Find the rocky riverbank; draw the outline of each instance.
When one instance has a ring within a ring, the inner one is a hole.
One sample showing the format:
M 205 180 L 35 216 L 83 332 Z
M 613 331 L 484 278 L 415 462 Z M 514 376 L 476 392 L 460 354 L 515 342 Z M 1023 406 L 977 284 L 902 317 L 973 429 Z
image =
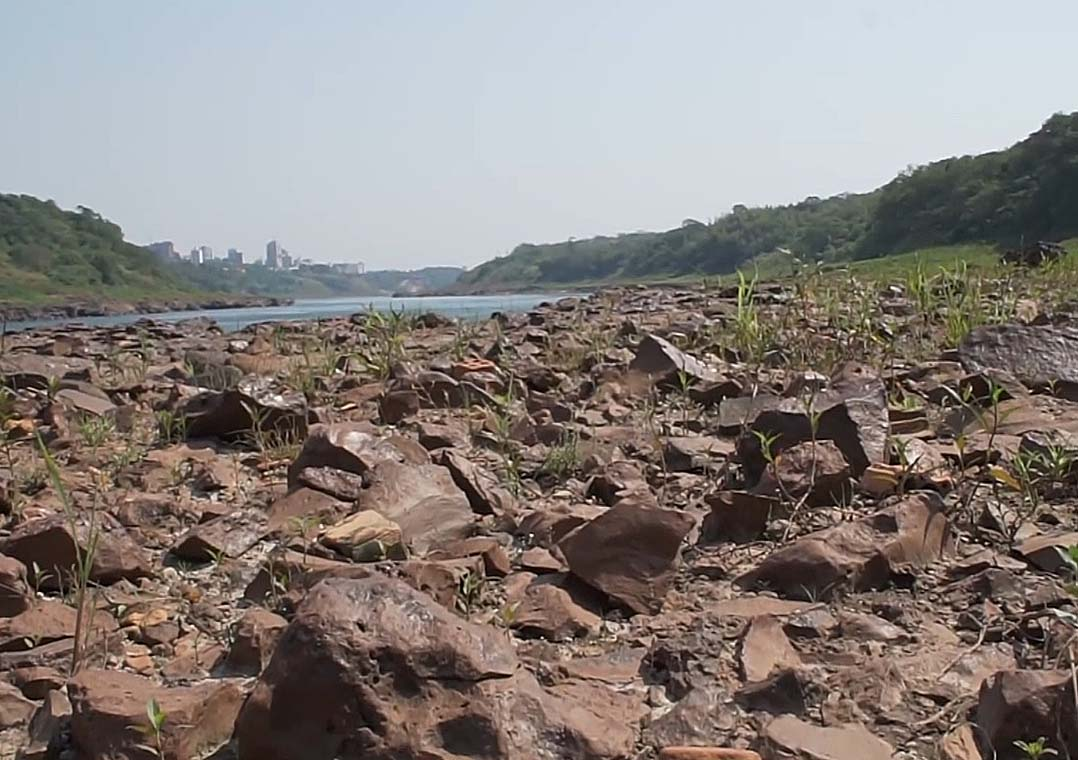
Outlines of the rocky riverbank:
M 473 324 L 390 315 L 258 326 L 227 335 L 208 322 L 33 331 L 9 336 L 0 363 L 0 512 L 0 755 L 27 757 L 313 760 L 391 758 L 522 760 L 1018 758 L 1020 740 L 1078 754 L 1073 681 L 1078 540 L 1078 328 L 1074 276 L 1065 272 L 982 280 L 965 271 L 901 284 L 821 277 L 738 290 L 626 288 Z
M 136 302 L 92 301 L 67 302 L 58 304 L 26 305 L 0 303 L 0 320 L 14 322 L 36 320 L 64 319 L 131 314 L 151 314 L 178 311 L 192 311 L 214 309 L 233 309 L 282 306 L 292 304 L 294 300 L 286 297 L 242 296 L 222 296 L 211 298 L 199 297 L 149 300 Z

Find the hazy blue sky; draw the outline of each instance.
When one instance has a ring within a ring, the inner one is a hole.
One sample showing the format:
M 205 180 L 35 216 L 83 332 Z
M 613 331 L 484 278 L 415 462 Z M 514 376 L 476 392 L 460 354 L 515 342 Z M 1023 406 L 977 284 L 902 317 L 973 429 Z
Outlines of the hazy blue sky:
M 895 3 L 666 1 L 425 2 L 164 0 L 0 0 L 0 191 L 48 196 L 64 206 L 88 205 L 121 224 L 134 243 L 169 238 L 186 250 L 198 242 L 260 254 L 272 236 L 296 253 L 325 260 L 363 259 L 376 268 L 475 263 L 509 251 L 515 244 L 674 226 L 686 217 L 713 218 L 737 203 L 757 205 L 873 188 L 910 163 L 1003 147 L 1033 131 L 1053 112 L 1078 110 L 1074 42 L 1078 4 L 1070 0 L 1021 4 L 994 0 Z

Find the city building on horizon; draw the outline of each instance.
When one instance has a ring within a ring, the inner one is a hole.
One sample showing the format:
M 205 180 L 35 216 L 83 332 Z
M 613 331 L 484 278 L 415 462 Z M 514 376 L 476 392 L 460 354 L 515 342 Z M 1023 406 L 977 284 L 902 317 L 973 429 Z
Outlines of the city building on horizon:
M 242 267 L 244 263 L 244 257 L 243 252 L 235 248 L 229 248 L 227 254 L 227 262 L 231 265 Z
M 277 240 L 270 240 L 266 245 L 265 265 L 271 269 L 278 269 L 280 265 L 281 254 L 283 249 Z
M 209 246 L 204 245 L 198 247 L 201 254 L 201 263 L 207 263 L 213 260 L 214 256 L 213 249 Z
M 343 274 L 350 275 L 360 275 L 365 273 L 365 264 L 362 262 L 352 262 L 348 263 L 335 263 L 331 264 L 333 271 Z
M 280 253 L 279 262 L 279 269 L 288 270 L 292 269 L 293 263 L 292 257 L 287 250 L 282 248 Z
M 201 265 L 203 262 L 203 254 L 201 248 L 195 247 L 191 249 L 188 257 L 190 262 L 197 265 Z
M 169 261 L 178 259 L 179 255 L 172 241 L 158 241 L 150 244 L 144 247 L 160 259 Z

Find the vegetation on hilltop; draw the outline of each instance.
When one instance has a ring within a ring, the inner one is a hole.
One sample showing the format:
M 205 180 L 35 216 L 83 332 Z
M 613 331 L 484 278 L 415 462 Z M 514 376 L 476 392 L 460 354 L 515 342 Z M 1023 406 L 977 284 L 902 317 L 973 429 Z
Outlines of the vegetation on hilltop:
M 54 300 L 79 296 L 125 299 L 135 297 L 160 297 L 191 293 L 194 287 L 144 249 L 124 241 L 121 228 L 82 205 L 75 211 L 61 209 L 52 201 L 43 201 L 32 196 L 0 194 L 0 301 L 27 302 Z
M 15 304 L 43 304 L 81 300 L 147 301 L 159 299 L 213 297 L 225 294 L 290 297 L 379 296 L 401 292 L 418 293 L 435 291 L 452 285 L 463 270 L 455 267 L 433 267 L 411 271 L 378 271 L 356 276 L 344 274 L 326 266 L 277 272 L 257 265 L 235 270 L 218 261 L 206 266 L 163 261 L 147 250 L 124 240 L 122 228 L 82 205 L 75 210 L 63 210 L 54 203 L 26 195 L 0 194 L 0 302 Z
M 891 255 L 921 248 L 967 243 L 1011 244 L 1034 239 L 1060 239 L 1078 235 L 1078 113 L 1052 116 L 1037 132 L 1004 151 L 947 159 L 905 171 L 885 186 L 866 194 L 844 194 L 825 199 L 811 197 L 792 205 L 756 208 L 738 205 L 728 214 L 706 223 L 690 220 L 667 232 L 637 233 L 541 245 L 522 244 L 507 256 L 486 262 L 461 276 L 458 286 L 462 290 L 527 285 L 559 285 L 711 275 L 731 272 L 752 258 L 784 248 L 803 260 L 839 261 Z

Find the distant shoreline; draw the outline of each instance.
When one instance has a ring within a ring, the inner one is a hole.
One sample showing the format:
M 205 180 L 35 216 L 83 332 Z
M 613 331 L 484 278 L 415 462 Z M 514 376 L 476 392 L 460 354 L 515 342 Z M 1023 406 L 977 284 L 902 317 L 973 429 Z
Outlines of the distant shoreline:
M 194 311 L 284 306 L 292 305 L 294 299 L 286 297 L 236 296 L 221 295 L 210 298 L 174 298 L 150 299 L 136 302 L 114 301 L 74 301 L 34 305 L 14 304 L 0 302 L 0 320 L 7 322 L 21 322 L 34 320 L 73 319 L 84 317 L 114 316 L 130 314 L 153 314 L 180 311 Z

